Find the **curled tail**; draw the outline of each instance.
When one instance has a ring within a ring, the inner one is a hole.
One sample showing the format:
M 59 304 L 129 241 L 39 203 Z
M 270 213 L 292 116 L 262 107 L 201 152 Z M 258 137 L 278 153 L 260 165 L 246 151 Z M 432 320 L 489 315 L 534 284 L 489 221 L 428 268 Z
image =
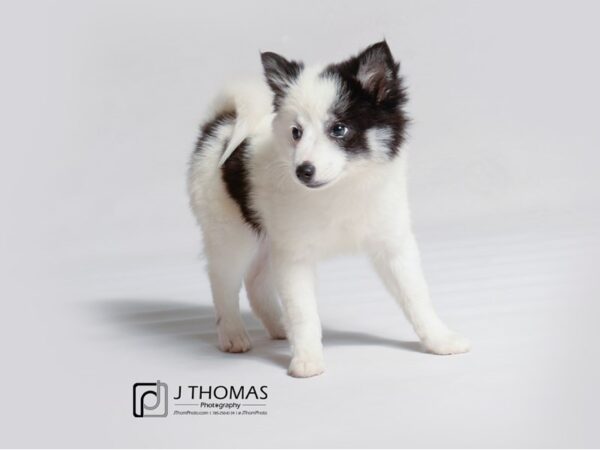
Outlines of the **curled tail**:
M 224 89 L 215 99 L 212 106 L 212 118 L 203 125 L 201 140 L 206 136 L 212 135 L 219 126 L 226 123 L 234 122 L 234 127 L 219 161 L 219 166 L 223 165 L 235 150 L 262 122 L 271 118 L 272 112 L 272 93 L 264 82 L 258 81 L 242 82 L 235 83 Z

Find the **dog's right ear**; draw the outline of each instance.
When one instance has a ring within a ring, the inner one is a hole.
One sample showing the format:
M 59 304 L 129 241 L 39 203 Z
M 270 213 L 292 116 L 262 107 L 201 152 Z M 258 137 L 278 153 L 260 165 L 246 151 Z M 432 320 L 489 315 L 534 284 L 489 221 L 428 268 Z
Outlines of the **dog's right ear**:
M 267 82 L 274 94 L 274 106 L 276 111 L 280 105 L 281 99 L 284 97 L 285 93 L 290 86 L 298 77 L 304 66 L 301 62 L 289 61 L 282 56 L 272 52 L 262 52 L 261 59 L 263 65 L 265 77 Z

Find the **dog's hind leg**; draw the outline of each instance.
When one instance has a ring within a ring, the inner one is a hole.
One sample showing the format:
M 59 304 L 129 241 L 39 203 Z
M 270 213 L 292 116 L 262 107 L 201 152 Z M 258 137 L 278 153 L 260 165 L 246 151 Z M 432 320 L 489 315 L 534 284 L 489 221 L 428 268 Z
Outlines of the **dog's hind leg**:
M 248 351 L 251 347 L 251 343 L 242 320 L 239 307 L 239 293 L 244 275 L 256 249 L 257 241 L 256 237 L 250 229 L 244 224 L 240 223 L 239 226 L 224 226 L 204 235 L 208 271 L 217 320 L 217 326 L 220 349 L 225 352 L 239 353 Z
M 246 274 L 245 283 L 247 293 L 251 307 L 256 315 L 262 322 L 269 334 L 274 339 L 285 339 L 286 335 L 282 320 L 282 314 L 274 282 L 273 277 L 269 252 L 269 241 L 263 238 L 259 243 L 259 247 L 249 268 Z

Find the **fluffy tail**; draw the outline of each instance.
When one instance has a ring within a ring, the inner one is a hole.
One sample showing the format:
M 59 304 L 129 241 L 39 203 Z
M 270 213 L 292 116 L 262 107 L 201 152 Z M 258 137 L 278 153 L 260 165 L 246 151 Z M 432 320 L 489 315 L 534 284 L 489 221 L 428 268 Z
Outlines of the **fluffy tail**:
M 212 107 L 213 115 L 229 111 L 234 111 L 236 115 L 234 129 L 226 147 L 219 161 L 220 166 L 226 161 L 233 152 L 241 143 L 245 139 L 262 123 L 266 120 L 270 120 L 272 115 L 272 94 L 265 82 L 257 81 L 248 82 L 239 82 L 232 84 L 223 90 L 215 99 Z

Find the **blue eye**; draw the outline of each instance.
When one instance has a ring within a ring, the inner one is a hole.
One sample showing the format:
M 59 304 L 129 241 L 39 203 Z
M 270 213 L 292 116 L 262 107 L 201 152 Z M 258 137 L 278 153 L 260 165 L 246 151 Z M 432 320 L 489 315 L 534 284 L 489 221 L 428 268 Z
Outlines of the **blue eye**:
M 302 136 L 302 129 L 298 127 L 294 126 L 292 128 L 292 138 L 296 141 L 298 141 Z
M 335 137 L 336 138 L 341 138 L 345 137 L 348 131 L 348 128 L 344 125 L 339 123 L 335 123 L 331 128 L 330 132 L 331 136 Z

